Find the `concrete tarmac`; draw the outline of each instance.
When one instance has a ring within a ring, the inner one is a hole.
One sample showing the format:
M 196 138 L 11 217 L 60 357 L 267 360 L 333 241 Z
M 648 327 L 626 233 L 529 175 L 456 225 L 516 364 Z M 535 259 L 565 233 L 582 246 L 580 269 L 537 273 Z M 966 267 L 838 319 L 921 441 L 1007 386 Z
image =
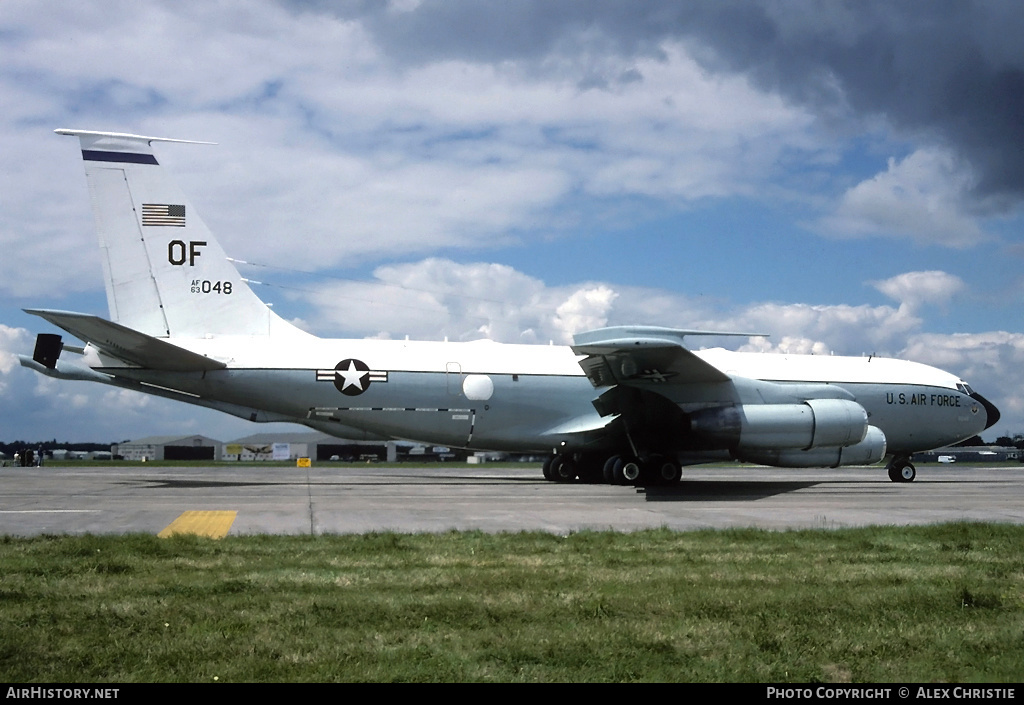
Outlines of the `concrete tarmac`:
M 870 525 L 906 525 L 961 521 L 1024 523 L 1024 467 L 919 465 L 915 483 L 890 483 L 883 469 L 787 470 L 764 468 L 685 467 L 683 483 L 675 487 L 636 487 L 544 482 L 538 465 L 482 465 L 442 464 L 424 469 L 404 466 L 322 464 L 311 469 L 253 466 L 156 468 L 152 466 L 0 468 L 0 535 L 158 533 L 187 511 L 237 512 L 228 534 L 287 534 L 360 533 L 373 531 L 428 532 L 477 529 L 489 532 L 542 531 L 560 534 L 589 529 L 625 531 L 663 527 L 680 530 L 733 527 L 790 528 L 833 528 Z

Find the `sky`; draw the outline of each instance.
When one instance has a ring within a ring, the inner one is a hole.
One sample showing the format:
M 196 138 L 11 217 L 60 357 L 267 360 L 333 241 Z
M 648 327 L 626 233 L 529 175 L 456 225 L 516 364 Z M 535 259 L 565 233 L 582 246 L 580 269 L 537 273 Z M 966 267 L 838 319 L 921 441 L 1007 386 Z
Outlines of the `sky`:
M 1024 7 L 1014 2 L 897 2 L 510 0 L 274 1 L 268 0 L 59 2 L 46 0 L 3 0 L 0 23 L 0 440 L 118 441 L 156 434 L 201 433 L 224 441 L 267 429 L 228 416 L 100 385 L 48 379 L 18 365 L 16 353 L 31 353 L 36 332 L 58 332 L 22 308 L 56 308 L 108 316 L 100 262 L 77 140 L 53 134 L 56 128 L 88 129 L 217 142 L 216 146 L 157 144 L 155 150 L 240 269 L 279 314 L 320 336 L 570 343 L 573 333 L 608 325 L 642 324 L 769 333 L 768 337 L 723 340 L 733 349 L 796 353 L 893 356 L 935 365 L 961 376 L 1000 408 L 1003 419 L 984 438 L 1024 432 Z

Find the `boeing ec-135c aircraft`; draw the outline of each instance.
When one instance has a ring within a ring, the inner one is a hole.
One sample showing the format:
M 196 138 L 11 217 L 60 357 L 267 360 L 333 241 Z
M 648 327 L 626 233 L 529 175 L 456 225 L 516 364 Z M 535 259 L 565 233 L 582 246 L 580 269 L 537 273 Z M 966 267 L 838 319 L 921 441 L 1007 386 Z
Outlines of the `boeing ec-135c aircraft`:
M 633 484 L 678 482 L 683 465 L 727 459 L 783 467 L 829 467 L 876 463 L 888 455 L 888 477 L 899 483 L 915 479 L 911 454 L 968 439 L 997 422 L 999 411 L 956 376 L 926 365 L 893 359 L 741 353 L 720 349 L 690 350 L 684 339 L 720 333 L 639 326 L 605 328 L 575 335 L 573 346 L 508 345 L 485 341 L 463 343 L 320 339 L 276 316 L 252 291 L 152 151 L 154 142 L 184 142 L 136 135 L 60 129 L 57 133 L 78 137 L 100 242 L 110 317 L 53 310 L 28 310 L 85 342 L 84 347 L 64 345 L 59 334 L 39 334 L 32 358 L 21 356 L 22 364 L 54 378 L 100 382 L 214 409 L 256 422 L 291 421 L 343 438 L 402 439 L 479 450 L 549 453 L 543 474 L 551 481 L 583 480 Z

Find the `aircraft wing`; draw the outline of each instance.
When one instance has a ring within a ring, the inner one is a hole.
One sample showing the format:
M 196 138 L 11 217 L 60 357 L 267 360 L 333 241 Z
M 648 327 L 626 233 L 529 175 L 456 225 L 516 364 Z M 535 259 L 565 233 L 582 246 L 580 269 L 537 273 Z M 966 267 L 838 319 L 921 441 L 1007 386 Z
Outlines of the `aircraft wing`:
M 545 431 L 542 436 L 583 435 L 598 432 L 603 432 L 614 422 L 618 419 L 618 415 L 610 415 L 605 417 L 593 416 L 588 416 L 576 418 Z
M 225 368 L 225 364 L 124 326 L 93 315 L 53 310 L 25 309 L 25 312 L 41 317 L 78 338 L 93 345 L 108 355 L 132 364 L 149 369 L 167 371 L 206 371 Z
M 630 326 L 605 328 L 575 335 L 572 349 L 576 354 L 586 356 L 579 363 L 595 388 L 620 384 L 657 383 L 679 384 L 724 382 L 730 379 L 728 375 L 695 355 L 684 346 L 683 338 L 688 335 L 733 335 L 750 336 L 756 334 L 684 330 L 645 326 Z

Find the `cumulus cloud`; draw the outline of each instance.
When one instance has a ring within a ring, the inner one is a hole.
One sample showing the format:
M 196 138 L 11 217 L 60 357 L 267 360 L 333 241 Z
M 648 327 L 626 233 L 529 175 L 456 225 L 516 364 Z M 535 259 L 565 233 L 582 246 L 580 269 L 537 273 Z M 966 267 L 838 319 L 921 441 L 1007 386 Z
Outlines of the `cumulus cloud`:
M 877 290 L 900 303 L 909 312 L 917 312 L 925 305 L 945 305 L 954 297 L 966 290 L 966 284 L 960 277 L 941 271 L 922 271 L 920 272 L 907 272 L 885 280 L 868 282 Z
M 832 216 L 823 219 L 820 224 L 827 232 L 847 236 L 881 235 L 910 237 L 924 244 L 934 244 L 962 248 L 975 245 L 988 238 L 971 215 L 966 212 L 967 195 L 973 184 L 973 177 L 945 150 L 920 149 L 899 162 L 889 159 L 887 171 L 860 183 L 845 193 Z
M 603 327 L 607 324 L 609 311 L 618 294 L 607 286 L 602 285 L 577 290 L 555 309 L 554 325 L 562 332 L 560 340 L 570 340 L 574 334 Z
M 26 354 L 30 352 L 30 337 L 27 330 L 15 328 L 0 324 L 0 399 L 2 399 L 9 382 L 10 375 L 20 364 L 17 358 L 17 354 Z
M 709 3 L 683 3 L 667 0 L 623 4 L 614 0 L 550 3 L 543 0 L 527 0 L 498 7 L 482 6 L 473 0 L 423 1 L 410 12 L 398 14 L 359 5 L 316 4 L 317 10 L 359 20 L 390 59 L 411 65 L 445 58 L 487 63 L 522 61 L 534 65 L 536 71 L 571 73 L 572 62 L 552 58 L 598 55 L 606 69 L 590 82 L 611 87 L 619 70 L 607 57 L 617 58 L 621 63 L 664 56 L 665 44 L 684 43 L 709 73 L 746 75 L 753 84 L 805 108 L 836 129 L 875 129 L 880 121 L 905 135 L 925 136 L 966 159 L 979 176 L 973 187 L 979 200 L 1005 193 L 1017 204 L 1024 190 L 1024 158 L 1007 146 L 1024 142 L 1024 58 L 1019 41 L 1024 19 L 1014 1 L 973 1 L 948 4 L 895 4 L 881 0 L 867 0 L 850 4 L 801 4 L 738 0 Z M 575 71 L 576 81 L 588 76 L 585 61 Z
M 875 353 L 893 355 L 902 347 L 908 334 L 919 329 L 922 321 L 906 310 L 886 306 L 814 305 L 798 303 L 786 304 L 772 302 L 751 304 L 732 316 L 731 325 L 742 330 L 761 330 L 772 333 L 771 339 L 759 342 L 747 349 L 782 352 L 832 353 L 850 355 Z
M 570 342 L 574 333 L 610 325 L 646 324 L 705 330 L 765 332 L 772 337 L 752 341 L 746 349 L 762 351 L 853 354 L 874 353 L 895 355 L 905 346 L 908 336 L 920 330 L 923 321 L 916 313 L 922 301 L 942 302 L 941 286 L 963 288 L 958 278 L 938 272 L 908 273 L 877 284 L 902 302 L 900 306 L 817 305 L 798 303 L 756 302 L 747 305 L 702 301 L 666 290 L 619 286 L 606 282 L 586 282 L 554 287 L 507 266 L 485 263 L 460 264 L 446 259 L 433 258 L 419 262 L 377 268 L 374 281 L 337 283 L 305 294 L 318 310 L 316 329 L 329 334 L 336 334 L 466 340 L 484 337 L 501 342 Z
M 605 325 L 618 295 L 609 285 L 585 283 L 573 286 L 549 287 L 539 280 L 505 265 L 482 263 L 460 264 L 447 259 L 432 258 L 419 262 L 381 267 L 375 270 L 375 281 L 333 283 L 306 294 L 310 302 L 318 307 L 317 327 L 328 332 L 373 337 L 404 337 L 431 339 L 472 340 L 484 338 L 501 342 L 546 342 L 569 343 L 574 333 Z
M 788 335 L 784 335 L 775 342 L 764 336 L 753 336 L 748 343 L 737 349 L 743 352 L 773 353 L 788 354 L 815 355 L 825 355 L 831 353 L 831 349 L 822 341 L 817 341 L 807 338 Z
M 975 334 L 960 334 L 944 335 L 925 333 L 917 334 L 909 338 L 905 352 L 914 359 L 942 366 L 962 366 L 969 370 L 979 374 L 984 373 L 989 375 L 996 372 L 1005 372 L 1010 365 L 1019 369 L 1024 361 L 1024 334 L 999 331 Z

